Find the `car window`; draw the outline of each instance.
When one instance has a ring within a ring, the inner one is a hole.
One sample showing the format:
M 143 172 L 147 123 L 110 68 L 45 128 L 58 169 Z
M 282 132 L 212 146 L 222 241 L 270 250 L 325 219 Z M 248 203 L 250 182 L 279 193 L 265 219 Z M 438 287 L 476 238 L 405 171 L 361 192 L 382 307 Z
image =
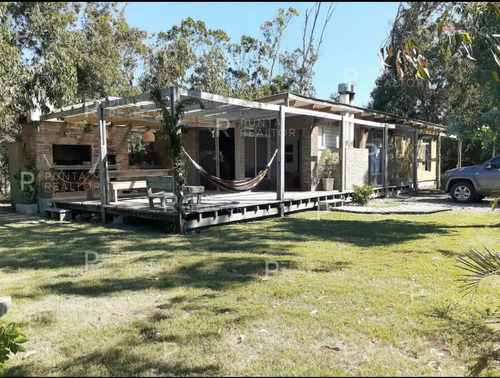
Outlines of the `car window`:
M 497 157 L 489 163 L 492 167 L 493 168 L 500 168 L 500 156 Z

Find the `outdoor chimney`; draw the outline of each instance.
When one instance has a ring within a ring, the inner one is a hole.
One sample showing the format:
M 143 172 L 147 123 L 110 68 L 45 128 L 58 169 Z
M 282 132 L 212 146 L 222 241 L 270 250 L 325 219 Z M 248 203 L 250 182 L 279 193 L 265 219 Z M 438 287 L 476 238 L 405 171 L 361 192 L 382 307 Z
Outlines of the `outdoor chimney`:
M 356 84 L 342 83 L 338 85 L 338 90 L 340 97 L 340 102 L 346 104 L 350 105 L 354 105 L 354 96 L 356 92 Z

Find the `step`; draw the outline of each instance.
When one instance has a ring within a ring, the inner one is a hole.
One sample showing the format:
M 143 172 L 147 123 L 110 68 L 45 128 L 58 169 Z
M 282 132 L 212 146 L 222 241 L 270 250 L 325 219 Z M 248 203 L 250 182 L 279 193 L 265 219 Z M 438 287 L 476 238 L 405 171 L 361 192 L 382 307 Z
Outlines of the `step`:
M 55 207 L 49 207 L 44 209 L 44 211 L 50 213 L 51 217 L 51 219 L 56 219 L 60 221 L 71 221 L 72 217 L 72 211 L 68 209 L 64 209 Z
M 332 204 L 334 206 L 332 207 L 337 207 L 338 205 L 343 206 L 346 200 L 338 198 L 340 199 L 334 199 L 321 201 L 320 200 L 318 204 L 319 210 L 328 210 Z

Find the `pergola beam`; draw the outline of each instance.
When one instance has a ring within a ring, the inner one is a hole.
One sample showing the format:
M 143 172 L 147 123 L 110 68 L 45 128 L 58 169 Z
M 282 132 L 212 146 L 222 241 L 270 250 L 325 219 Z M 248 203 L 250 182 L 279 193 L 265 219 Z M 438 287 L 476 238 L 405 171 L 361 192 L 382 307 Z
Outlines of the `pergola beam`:
M 258 109 L 274 111 L 279 112 L 279 105 L 269 104 L 253 101 L 245 100 L 229 97 L 217 95 L 209 93 L 190 90 L 178 88 L 180 96 L 209 101 L 216 102 L 223 104 L 234 105 Z

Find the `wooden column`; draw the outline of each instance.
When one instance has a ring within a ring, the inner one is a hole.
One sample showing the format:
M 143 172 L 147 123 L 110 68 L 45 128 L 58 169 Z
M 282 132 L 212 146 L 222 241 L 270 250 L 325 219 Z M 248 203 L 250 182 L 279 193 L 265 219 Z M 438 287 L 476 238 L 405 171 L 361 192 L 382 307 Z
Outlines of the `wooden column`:
M 386 197 L 388 192 L 387 188 L 389 184 L 388 173 L 388 157 L 389 135 L 388 130 L 389 132 L 388 125 L 384 123 L 383 134 L 383 155 L 382 164 L 383 186 L 385 190 Z
M 279 126 L 277 138 L 278 138 L 277 142 L 278 150 L 279 148 L 278 156 L 277 185 L 277 200 L 284 201 L 285 189 L 285 127 L 285 107 L 280 105 L 279 118 Z
M 176 228 L 179 233 L 182 233 L 184 230 L 183 207 L 183 193 L 176 190 L 177 200 L 176 208 L 178 213 Z M 169 98 L 170 106 L 170 114 L 173 120 L 175 120 L 176 114 L 176 106 L 180 98 L 179 92 L 177 87 L 170 87 L 170 100 Z M 186 173 L 185 170 L 182 172 L 174 172 L 174 181 L 176 174 L 182 176 L 183 180 Z M 180 127 L 177 131 L 177 135 L 182 139 L 182 131 Z M 175 184 L 177 188 L 177 181 Z
M 220 131 L 218 127 L 219 126 L 216 126 L 214 136 L 215 140 L 215 148 L 216 166 L 215 175 L 220 178 Z M 221 189 L 217 186 L 216 190 L 219 192 L 220 190 Z
M 101 215 L 102 223 L 105 223 L 106 219 L 105 205 L 109 205 L 109 183 L 108 162 L 107 151 L 106 128 L 106 124 L 104 112 L 104 108 L 103 104 L 100 104 L 97 110 L 98 128 L 98 141 L 99 163 L 100 190 L 101 202 Z
M 346 190 L 346 151 L 347 123 L 346 116 L 344 115 L 341 122 L 340 127 L 340 165 L 341 169 L 340 176 L 341 181 L 340 184 L 340 191 L 343 192 Z
M 441 137 L 442 139 L 441 134 L 439 134 L 437 140 L 437 158 L 436 177 L 436 188 L 440 189 L 441 181 L 441 167 L 442 163 L 441 150 L 441 141 L 442 143 Z
M 419 131 L 418 129 L 414 129 L 413 144 L 413 177 L 414 191 L 418 191 L 418 147 Z

